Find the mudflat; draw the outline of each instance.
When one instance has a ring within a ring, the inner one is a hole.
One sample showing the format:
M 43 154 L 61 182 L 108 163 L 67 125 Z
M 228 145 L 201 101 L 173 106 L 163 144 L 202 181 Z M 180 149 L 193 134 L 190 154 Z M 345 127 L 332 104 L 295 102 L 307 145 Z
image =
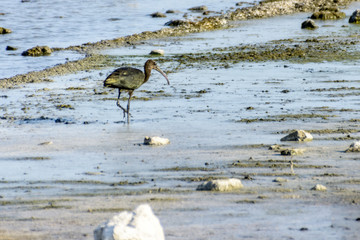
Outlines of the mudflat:
M 83 51 L 92 51 L 93 63 L 78 69 L 78 62 L 67 64 L 75 66 L 72 70 L 55 74 L 51 69 L 7 79 L 0 91 L 1 128 L 0 163 L 0 239 L 93 239 L 93 229 L 120 211 L 133 209 L 143 203 L 149 203 L 160 220 L 167 239 L 359 239 L 360 161 L 359 152 L 345 152 L 352 142 L 360 140 L 358 56 L 359 26 L 348 23 L 348 18 L 328 21 L 317 20 L 318 28 L 314 30 L 301 29 L 301 23 L 311 16 L 312 11 L 294 14 L 285 10 L 286 16 L 266 15 L 258 20 L 254 14 L 246 20 L 231 15 L 231 26 L 218 28 L 213 31 L 193 31 L 197 34 L 166 36 L 144 40 L 136 46 L 94 46 Z M 141 69 L 153 46 L 165 48 L 165 55 L 153 58 L 168 75 L 171 85 L 165 85 L 161 75 L 154 72 L 150 81 L 134 92 L 131 121 L 128 125 L 116 104 L 117 92 L 103 87 L 103 80 L 118 66 L 129 65 Z M 239 190 L 227 192 L 197 191 L 197 187 L 206 180 L 239 178 L 244 186 Z M 293 131 L 302 129 L 313 135 L 313 140 L 305 142 L 284 142 L 279 140 Z M 170 144 L 162 146 L 143 145 L 145 136 L 158 136 L 170 139 Z M 338 6 L 349 16 L 359 5 Z M 260 8 L 280 1 L 265 1 Z M 290 155 L 283 155 L 279 149 L 287 149 Z M 318 183 L 327 189 L 315 188 Z M 14 78 L 25 79 L 18 83 Z M 92 62 L 90 57 L 83 60 Z

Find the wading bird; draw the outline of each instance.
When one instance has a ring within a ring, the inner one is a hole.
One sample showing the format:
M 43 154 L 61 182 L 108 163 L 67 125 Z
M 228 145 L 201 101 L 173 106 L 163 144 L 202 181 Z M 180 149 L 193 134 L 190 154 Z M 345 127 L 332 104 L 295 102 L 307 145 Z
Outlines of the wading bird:
M 167 81 L 168 85 L 170 83 L 166 75 L 157 65 L 155 61 L 151 60 L 147 60 L 144 66 L 144 72 L 138 69 L 130 67 L 126 67 L 118 68 L 107 77 L 104 82 L 104 87 L 118 88 L 119 92 L 117 102 L 117 106 L 123 110 L 124 119 L 127 113 L 127 121 L 129 124 L 130 107 L 130 103 L 132 95 L 135 89 L 139 88 L 140 86 L 148 81 L 151 74 L 151 70 L 153 69 L 157 71 L 163 75 Z M 127 107 L 126 109 L 120 105 L 120 99 L 121 91 L 127 91 L 129 95 Z

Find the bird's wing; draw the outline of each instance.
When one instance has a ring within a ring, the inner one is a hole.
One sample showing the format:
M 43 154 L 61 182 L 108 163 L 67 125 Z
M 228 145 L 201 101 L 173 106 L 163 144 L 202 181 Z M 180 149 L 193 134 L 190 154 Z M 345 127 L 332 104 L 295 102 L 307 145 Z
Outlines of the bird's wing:
M 119 68 L 117 69 L 108 76 L 104 82 L 104 86 L 116 88 L 132 90 L 137 88 L 142 85 L 143 82 L 145 77 L 143 72 L 141 70 L 133 68 L 127 67 L 123 68 Z

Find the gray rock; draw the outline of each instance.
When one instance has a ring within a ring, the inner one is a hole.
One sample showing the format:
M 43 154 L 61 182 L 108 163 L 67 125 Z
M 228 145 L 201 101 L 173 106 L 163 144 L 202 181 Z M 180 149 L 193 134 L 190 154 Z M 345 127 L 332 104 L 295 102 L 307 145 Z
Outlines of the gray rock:
M 318 28 L 318 27 L 313 20 L 309 19 L 305 21 L 304 21 L 301 26 L 302 29 L 314 29 Z
M 23 52 L 22 55 L 25 56 L 43 56 L 50 55 L 52 53 L 52 49 L 50 47 L 46 46 L 37 46 Z
M 132 212 L 125 211 L 120 213 L 116 215 L 106 222 L 98 226 L 94 231 L 94 240 L 128 240 L 132 239 L 141 240 L 165 240 L 163 229 L 158 218 L 153 214 L 151 207 L 147 203 L 139 206 Z
M 278 177 L 274 179 L 273 182 L 275 182 L 282 183 L 287 182 L 287 179 L 285 179 L 281 177 Z
M 172 20 L 167 22 L 166 21 L 165 26 L 177 27 L 178 26 L 189 24 L 189 21 L 181 20 Z
M 312 14 L 311 19 L 332 20 L 341 19 L 346 17 L 346 15 L 345 13 L 340 11 L 339 8 L 335 7 L 322 7 L 324 8 L 320 8 L 319 11 L 315 12 Z
M 163 13 L 157 12 L 150 14 L 151 17 L 156 18 L 164 18 L 167 16 Z
M 16 51 L 18 48 L 11 46 L 7 46 L 6 49 L 8 51 Z
M 360 9 L 356 9 L 358 10 L 354 11 L 352 15 L 349 19 L 349 23 L 351 23 L 360 24 Z
M 281 141 L 299 141 L 297 142 L 309 141 L 313 140 L 313 138 L 311 134 L 303 130 L 297 130 L 282 138 L 281 137 Z
M 12 32 L 11 30 L 6 28 L 0 27 L 0 34 L 8 34 Z
M 164 53 L 164 50 L 160 49 L 155 49 L 157 50 L 153 50 L 149 53 L 152 55 L 164 55 L 165 51 Z
M 326 191 L 327 189 L 324 185 L 318 184 L 317 184 L 312 188 L 311 189 L 311 190 L 318 191 Z
M 284 149 L 280 151 L 280 154 L 286 156 L 292 156 L 299 155 L 303 154 L 305 150 L 303 149 Z
M 354 142 L 353 142 L 345 152 L 360 152 L 360 141 L 356 141 Z
M 187 10 L 194 11 L 204 11 L 208 10 L 208 7 L 204 5 L 200 6 L 198 6 L 190 8 Z
M 157 137 L 150 137 L 146 136 L 144 139 L 144 144 L 147 145 L 156 145 L 154 146 L 166 145 L 170 143 L 169 139 L 165 138 Z
M 205 191 L 232 191 L 237 190 L 243 188 L 243 186 L 240 180 L 238 179 L 232 178 L 230 179 L 223 179 L 213 180 L 205 182 L 198 186 L 196 190 Z

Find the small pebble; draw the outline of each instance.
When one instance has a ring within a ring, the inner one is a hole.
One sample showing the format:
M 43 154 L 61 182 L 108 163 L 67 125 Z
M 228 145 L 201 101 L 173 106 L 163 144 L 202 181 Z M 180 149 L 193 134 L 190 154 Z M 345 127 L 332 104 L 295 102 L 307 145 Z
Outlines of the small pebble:
M 318 184 L 317 184 L 312 188 L 311 189 L 311 190 L 320 191 L 326 191 L 327 189 L 324 185 Z
M 160 49 L 155 49 L 157 50 L 153 50 L 149 53 L 152 55 L 164 55 L 165 51 L 164 53 L 164 50 Z

